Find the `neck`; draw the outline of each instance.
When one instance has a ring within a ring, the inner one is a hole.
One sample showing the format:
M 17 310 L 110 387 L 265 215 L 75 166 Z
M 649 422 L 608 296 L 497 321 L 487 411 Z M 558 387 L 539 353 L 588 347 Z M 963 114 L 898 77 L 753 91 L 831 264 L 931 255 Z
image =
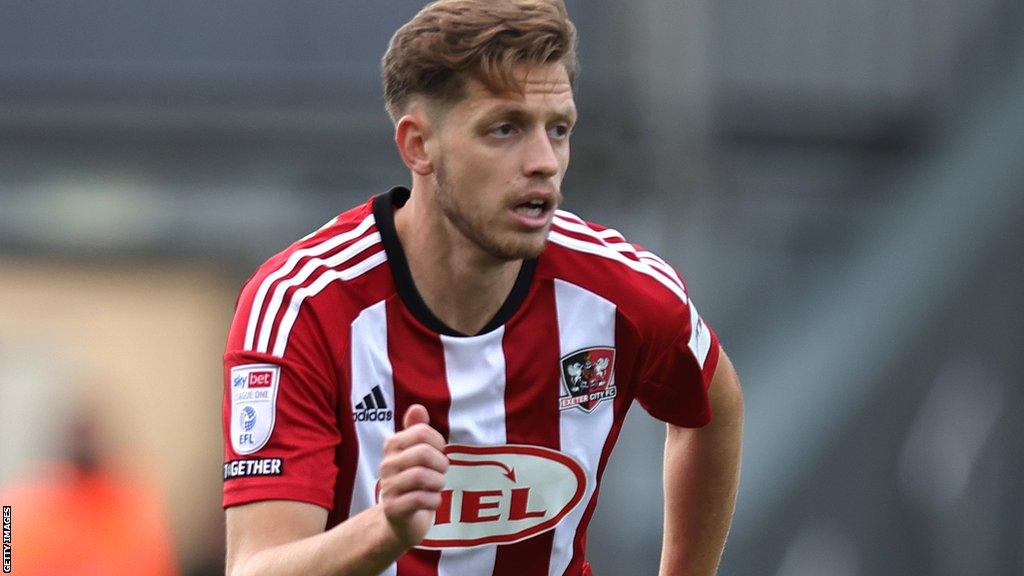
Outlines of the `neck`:
M 523 264 L 522 260 L 507 261 L 492 257 L 462 235 L 439 210 L 430 206 L 427 198 L 414 187 L 412 195 L 405 205 L 395 213 L 395 227 L 417 290 L 431 312 L 446 325 L 459 332 L 471 335 L 479 333 L 496 314 L 511 292 Z

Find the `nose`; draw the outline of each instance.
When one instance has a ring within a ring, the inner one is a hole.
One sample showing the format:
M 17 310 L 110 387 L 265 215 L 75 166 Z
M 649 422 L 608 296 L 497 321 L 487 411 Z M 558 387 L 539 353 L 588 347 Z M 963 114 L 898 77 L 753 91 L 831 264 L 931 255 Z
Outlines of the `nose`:
M 559 168 L 559 159 L 554 144 L 545 129 L 534 130 L 526 143 L 526 147 L 523 167 L 526 177 L 552 177 L 558 174 Z

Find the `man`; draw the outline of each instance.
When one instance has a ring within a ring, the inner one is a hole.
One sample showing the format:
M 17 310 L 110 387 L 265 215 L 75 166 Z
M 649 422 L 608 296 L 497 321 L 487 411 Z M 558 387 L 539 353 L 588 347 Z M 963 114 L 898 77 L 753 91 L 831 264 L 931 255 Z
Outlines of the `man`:
M 574 121 L 575 32 L 561 0 L 444 0 L 428 5 L 393 37 L 383 62 L 385 93 L 399 154 L 411 173 L 412 189 L 397 188 L 349 211 L 268 261 L 244 287 L 227 345 L 224 422 L 226 442 L 224 504 L 227 509 L 227 571 L 231 574 L 550 575 L 591 573 L 585 558 L 586 527 L 594 510 L 600 477 L 632 399 L 669 425 L 665 456 L 665 523 L 662 574 L 711 575 L 716 570 L 735 503 L 743 406 L 737 377 L 709 327 L 700 319 L 677 273 L 655 255 L 625 241 L 617 233 L 558 210 Z
M 63 457 L 57 460 L 30 462 L 27 474 L 17 477 L 7 486 L 0 485 L 0 503 L 10 507 L 10 572 L 22 576 L 80 576 L 102 574 L 106 576 L 176 576 L 180 574 L 175 557 L 170 524 L 163 501 L 156 486 L 122 470 L 117 457 L 103 439 L 107 422 L 99 405 L 91 403 L 73 407 L 60 421 L 65 429 L 61 433 Z

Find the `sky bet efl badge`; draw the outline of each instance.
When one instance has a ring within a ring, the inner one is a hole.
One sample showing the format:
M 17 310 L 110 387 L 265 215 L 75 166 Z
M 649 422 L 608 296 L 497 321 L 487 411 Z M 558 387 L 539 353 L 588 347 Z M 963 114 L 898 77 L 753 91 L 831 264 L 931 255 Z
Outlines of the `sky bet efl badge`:
M 561 373 L 563 386 L 567 394 L 559 398 L 559 410 L 565 410 L 577 407 L 586 412 L 592 412 L 602 401 L 614 398 L 617 390 L 614 384 L 614 371 L 615 349 L 610 347 L 593 347 L 574 352 L 561 359 Z
M 276 411 L 276 399 L 280 377 L 280 367 L 272 364 L 251 364 L 232 367 L 231 372 L 231 438 L 233 450 L 239 455 L 248 455 L 260 450 L 268 441 L 274 426 Z

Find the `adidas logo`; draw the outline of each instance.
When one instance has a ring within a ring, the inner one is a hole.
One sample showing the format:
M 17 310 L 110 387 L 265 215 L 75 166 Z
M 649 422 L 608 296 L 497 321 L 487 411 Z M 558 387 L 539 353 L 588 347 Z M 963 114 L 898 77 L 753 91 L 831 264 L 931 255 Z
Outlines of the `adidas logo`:
M 356 422 L 378 422 L 391 421 L 393 417 L 392 411 L 389 410 L 384 397 L 379 386 L 375 386 L 355 407 L 354 415 Z

